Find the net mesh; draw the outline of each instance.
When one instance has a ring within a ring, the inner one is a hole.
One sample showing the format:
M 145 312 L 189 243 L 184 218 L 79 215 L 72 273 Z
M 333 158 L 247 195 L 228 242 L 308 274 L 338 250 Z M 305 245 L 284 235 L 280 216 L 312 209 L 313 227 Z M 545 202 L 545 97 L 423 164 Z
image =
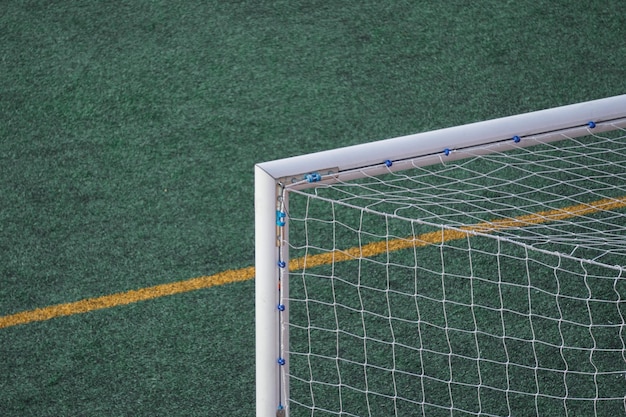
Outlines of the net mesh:
M 458 151 L 466 158 L 449 163 L 443 154 L 441 164 L 300 191 L 290 190 L 289 214 L 291 266 L 289 304 L 290 416 L 409 416 L 618 415 L 626 412 L 626 282 L 623 269 L 626 265 L 626 131 L 617 131 L 480 156 L 469 150 Z

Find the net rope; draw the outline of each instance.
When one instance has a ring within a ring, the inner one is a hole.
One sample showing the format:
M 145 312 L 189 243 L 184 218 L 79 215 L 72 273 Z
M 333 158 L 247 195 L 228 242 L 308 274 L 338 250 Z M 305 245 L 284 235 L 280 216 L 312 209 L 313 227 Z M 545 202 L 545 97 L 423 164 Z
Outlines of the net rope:
M 297 263 L 290 275 L 289 315 L 290 407 L 291 416 L 411 416 L 618 415 L 626 412 L 626 278 L 626 131 L 620 130 L 528 147 L 481 156 L 476 150 L 462 150 L 465 158 L 448 163 L 443 155 L 441 164 L 300 191 L 291 190 L 288 216 L 290 257 Z

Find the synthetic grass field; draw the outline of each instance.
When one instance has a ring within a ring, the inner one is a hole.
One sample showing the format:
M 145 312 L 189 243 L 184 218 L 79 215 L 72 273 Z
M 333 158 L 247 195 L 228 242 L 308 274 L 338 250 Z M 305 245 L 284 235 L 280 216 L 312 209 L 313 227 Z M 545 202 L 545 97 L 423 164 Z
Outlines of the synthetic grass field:
M 254 351 L 253 284 L 248 267 L 253 266 L 253 164 L 257 162 L 614 95 L 626 93 L 626 20 L 619 1 L 561 1 L 335 2 L 301 1 L 166 2 L 140 1 L 69 2 L 17 1 L 0 4 L 0 321 L 8 324 L 0 329 L 0 416 L 248 416 L 254 414 Z M 14 325 L 5 319 L 21 312 L 110 295 L 114 305 L 131 291 L 216 275 L 192 285 L 176 284 L 182 291 L 169 297 L 167 287 L 158 287 L 141 301 L 78 314 Z M 213 286 L 235 276 L 243 282 Z

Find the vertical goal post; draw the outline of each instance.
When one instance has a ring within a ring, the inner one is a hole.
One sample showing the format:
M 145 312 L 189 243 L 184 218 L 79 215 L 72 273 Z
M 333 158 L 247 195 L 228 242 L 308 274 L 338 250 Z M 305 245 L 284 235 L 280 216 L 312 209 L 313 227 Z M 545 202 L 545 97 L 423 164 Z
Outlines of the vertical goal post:
M 556 141 L 626 128 L 626 95 L 612 97 L 421 133 L 256 164 L 255 169 L 255 253 L 256 413 L 256 417 L 290 416 L 290 379 L 289 276 L 290 272 L 289 243 L 289 192 L 392 173 L 419 167 L 426 167 L 467 158 L 468 152 L 475 156 L 511 151 L 534 145 Z

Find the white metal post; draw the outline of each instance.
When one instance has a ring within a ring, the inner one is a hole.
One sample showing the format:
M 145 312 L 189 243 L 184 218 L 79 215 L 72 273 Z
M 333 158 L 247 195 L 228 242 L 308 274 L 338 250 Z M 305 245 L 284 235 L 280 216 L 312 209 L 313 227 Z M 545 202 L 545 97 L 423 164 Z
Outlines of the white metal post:
M 590 133 L 586 125 L 590 121 L 597 122 L 594 132 L 614 129 L 610 123 L 605 127 L 603 123 L 613 120 L 621 126 L 626 125 L 626 94 L 612 97 L 511 116 L 378 141 L 267 162 L 260 164 L 266 172 L 270 173 L 274 178 L 280 178 L 290 187 L 294 181 L 301 181 L 304 174 L 317 172 L 322 176 L 321 181 L 326 182 L 341 177 L 342 181 L 361 177 L 366 169 L 368 175 L 378 175 L 386 172 L 407 169 L 414 165 L 425 166 L 441 162 L 444 149 L 453 151 L 445 159 L 449 161 L 455 158 L 454 149 L 475 147 L 519 137 L 523 140 L 517 144 L 512 140 L 497 146 L 499 151 L 537 143 L 522 139 L 538 136 L 544 141 L 564 139 L 563 132 L 572 138 Z M 315 186 L 319 184 L 302 181 L 302 187 Z M 384 164 L 385 160 L 393 161 L 393 165 L 390 169 Z
M 287 215 L 285 223 L 282 233 L 283 240 L 280 242 L 281 246 L 281 260 L 286 266 L 280 270 L 281 276 L 281 285 L 280 298 L 279 302 L 281 306 L 279 314 L 280 330 L 280 353 L 285 361 L 281 368 L 279 378 L 281 378 L 280 391 L 284 413 L 284 417 L 289 417 L 289 370 L 290 360 L 288 352 L 289 346 L 289 250 L 289 221 L 288 217 L 289 209 L 289 193 L 285 192 L 282 196 L 282 208 Z
M 277 198 L 277 187 L 276 180 L 256 165 L 255 170 L 255 311 L 256 353 L 256 417 L 275 417 L 279 400 L 279 374 L 278 313 L 277 283 L 278 273 L 278 259 L 276 214 Z

